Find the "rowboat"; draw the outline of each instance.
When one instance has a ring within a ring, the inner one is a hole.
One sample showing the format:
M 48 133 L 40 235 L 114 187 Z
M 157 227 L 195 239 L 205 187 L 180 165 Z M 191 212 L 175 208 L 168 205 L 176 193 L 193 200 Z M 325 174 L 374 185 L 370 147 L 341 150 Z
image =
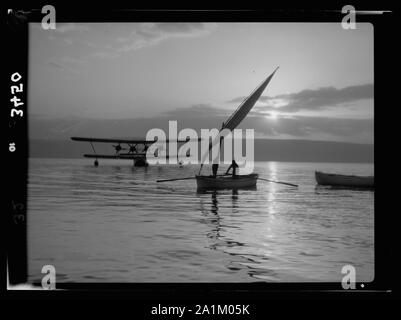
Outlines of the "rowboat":
M 196 175 L 197 187 L 199 189 L 226 189 L 247 188 L 256 186 L 257 181 L 258 177 L 258 174 L 248 174 L 246 175 L 227 175 L 219 176 L 213 177 L 215 176 Z
M 182 180 L 196 179 L 198 189 L 229 189 L 250 188 L 255 187 L 258 179 L 258 174 L 253 173 L 245 175 L 218 175 L 214 176 L 208 175 L 200 175 L 205 162 L 209 157 L 209 153 L 215 143 L 218 143 L 220 148 L 221 137 L 218 135 L 209 143 L 209 147 L 201 157 L 199 173 L 193 177 L 157 180 L 157 182 L 177 181 Z M 223 123 L 219 132 L 226 130 L 233 131 L 242 121 L 247 115 L 256 103 L 277 71 L 278 67 L 247 97 L 246 97 L 230 117 Z M 272 180 L 260 179 L 271 182 L 277 182 Z
M 365 176 L 345 175 L 325 173 L 316 171 L 315 176 L 317 183 L 320 185 L 341 186 L 345 187 L 366 188 L 374 188 L 374 176 Z
M 195 176 L 198 189 L 205 189 L 247 188 L 256 186 L 258 175 L 254 174 L 230 176 L 215 176 L 217 177 L 201 175 L 203 164 L 209 156 L 208 152 L 205 152 L 201 158 L 201 163 L 199 173 Z M 247 115 L 256 103 L 277 71 L 278 67 L 249 95 L 243 101 L 234 112 L 221 127 L 220 132 L 225 129 L 232 131 L 238 126 Z M 212 149 L 213 143 L 209 143 L 209 151 Z M 220 141 L 220 137 L 216 137 L 214 142 Z

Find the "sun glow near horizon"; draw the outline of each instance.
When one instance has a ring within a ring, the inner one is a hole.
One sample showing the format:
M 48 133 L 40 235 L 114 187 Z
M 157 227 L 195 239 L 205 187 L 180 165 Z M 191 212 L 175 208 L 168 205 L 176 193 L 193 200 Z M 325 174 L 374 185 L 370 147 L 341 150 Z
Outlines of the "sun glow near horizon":
M 273 120 L 277 120 L 279 116 L 278 117 L 278 113 L 274 111 L 270 111 L 268 115 L 265 116 L 266 119 Z

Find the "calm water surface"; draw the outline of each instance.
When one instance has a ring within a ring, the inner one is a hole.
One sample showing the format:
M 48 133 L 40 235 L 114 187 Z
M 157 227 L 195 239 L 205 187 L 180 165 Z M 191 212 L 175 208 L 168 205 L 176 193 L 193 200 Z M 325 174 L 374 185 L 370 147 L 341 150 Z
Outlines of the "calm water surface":
M 284 282 L 341 281 L 341 267 L 351 263 L 356 269 L 357 281 L 368 282 L 374 278 L 374 191 L 332 189 L 315 185 L 314 170 L 365 175 L 373 174 L 373 164 L 352 164 L 256 162 L 255 171 L 265 178 L 300 184 L 298 188 L 260 181 L 255 190 L 227 190 L 201 193 L 197 192 L 195 179 L 157 184 L 156 179 L 193 176 L 199 166 L 151 166 L 147 168 L 133 168 L 128 161 L 102 161 L 96 169 L 88 159 L 30 159 L 28 193 L 28 244 L 29 280 L 41 281 L 41 266 L 48 264 L 55 265 L 58 282 Z

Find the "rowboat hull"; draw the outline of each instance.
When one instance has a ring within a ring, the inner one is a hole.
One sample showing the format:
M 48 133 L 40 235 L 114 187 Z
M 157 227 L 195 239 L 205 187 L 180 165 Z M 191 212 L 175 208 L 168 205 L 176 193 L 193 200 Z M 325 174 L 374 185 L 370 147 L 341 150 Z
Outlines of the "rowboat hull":
M 374 188 L 374 176 L 362 176 L 346 175 L 332 174 L 315 171 L 315 177 L 318 184 L 321 185 L 340 186 L 344 187 L 367 188 Z
M 247 175 L 227 176 L 219 176 L 215 177 L 211 176 L 203 176 L 197 175 L 196 177 L 197 185 L 198 189 L 233 189 L 248 188 L 256 186 L 257 181 L 258 177 L 258 174 L 251 174 Z

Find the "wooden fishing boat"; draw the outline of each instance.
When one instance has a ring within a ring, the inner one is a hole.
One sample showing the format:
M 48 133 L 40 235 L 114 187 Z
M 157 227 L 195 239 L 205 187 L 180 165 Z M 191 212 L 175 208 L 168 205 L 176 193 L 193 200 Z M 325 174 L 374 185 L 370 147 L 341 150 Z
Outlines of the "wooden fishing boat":
M 280 183 L 297 187 L 297 185 L 260 178 L 255 173 L 244 175 L 227 175 L 229 174 L 215 176 L 209 175 L 201 175 L 202 168 L 206 160 L 208 159 L 210 151 L 215 144 L 219 144 L 219 149 L 221 146 L 221 138 L 218 134 L 209 145 L 207 152 L 205 152 L 201 158 L 199 172 L 195 177 L 177 178 L 171 179 L 157 180 L 157 182 L 177 181 L 182 180 L 196 179 L 198 189 L 228 189 L 251 188 L 255 187 L 258 179 L 276 183 Z M 245 98 L 239 106 L 222 126 L 220 131 L 225 130 L 233 131 L 238 126 L 251 110 L 258 100 L 278 69 L 278 66 L 249 96 Z
M 246 175 L 229 175 L 215 176 L 217 177 L 212 176 L 196 175 L 197 185 L 198 189 L 228 189 L 247 188 L 256 186 L 257 181 L 258 177 L 258 174 L 250 174 Z
M 199 173 L 195 176 L 198 189 L 206 189 L 247 188 L 256 186 L 258 178 L 258 174 L 238 175 L 234 176 L 226 175 L 213 177 L 211 176 L 201 175 L 203 164 L 209 156 L 209 152 L 205 152 L 201 158 L 201 163 Z M 222 126 L 220 130 L 221 131 L 225 129 L 232 131 L 239 125 L 256 103 L 277 71 L 278 67 L 246 98 L 245 98 L 235 111 Z M 209 151 L 211 150 L 214 143 L 218 143 L 221 141 L 219 136 L 217 136 L 212 143 L 209 144 Z
M 315 173 L 315 177 L 318 184 L 321 185 L 340 186 L 344 187 L 367 188 L 374 188 L 374 176 L 365 176 L 345 175 L 325 173 L 316 171 Z

